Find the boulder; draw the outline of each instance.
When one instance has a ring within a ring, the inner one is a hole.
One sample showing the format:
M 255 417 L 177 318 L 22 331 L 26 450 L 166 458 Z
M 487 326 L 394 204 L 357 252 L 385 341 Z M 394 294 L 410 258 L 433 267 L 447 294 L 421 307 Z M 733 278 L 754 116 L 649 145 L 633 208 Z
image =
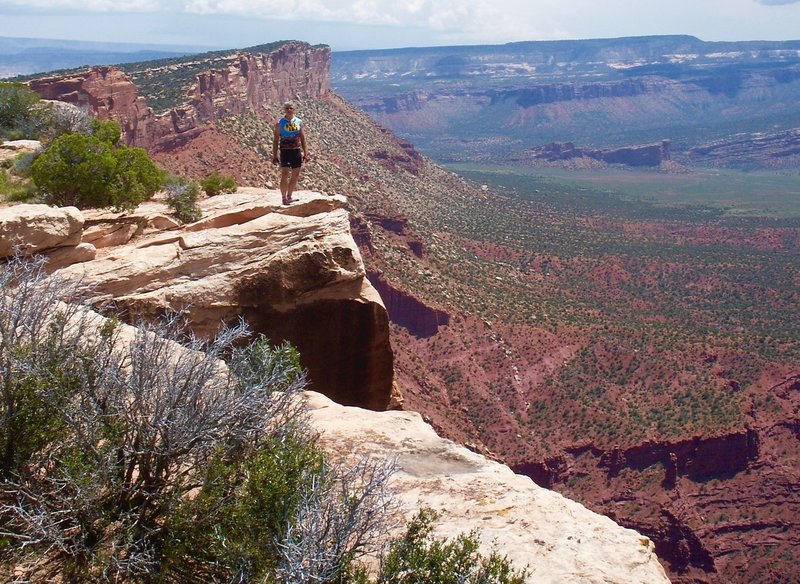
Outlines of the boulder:
M 51 248 L 75 246 L 80 243 L 84 219 L 80 211 L 74 207 L 64 207 L 58 208 L 40 204 L 21 204 L 0 208 L 0 257 L 12 256 L 17 248 L 22 254 L 31 254 Z

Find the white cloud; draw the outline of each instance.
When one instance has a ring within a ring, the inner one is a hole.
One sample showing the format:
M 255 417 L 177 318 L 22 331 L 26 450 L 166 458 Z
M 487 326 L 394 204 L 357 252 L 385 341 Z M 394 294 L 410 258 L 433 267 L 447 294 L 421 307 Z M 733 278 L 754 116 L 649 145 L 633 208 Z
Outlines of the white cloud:
M 460 44 L 505 42 L 519 40 L 653 35 L 658 34 L 691 34 L 709 40 L 774 37 L 777 33 L 769 35 L 757 31 L 752 37 L 739 31 L 755 30 L 756 23 L 763 29 L 781 27 L 779 23 L 769 24 L 775 9 L 763 3 L 789 3 L 797 5 L 800 0 L 673 0 L 666 2 L 631 0 L 506 0 L 500 2 L 489 0 L 295 0 L 287 5 L 286 0 L 183 0 L 184 10 L 189 13 L 208 15 L 214 14 L 296 22 L 283 33 L 294 38 L 303 38 L 303 29 L 313 23 L 331 23 L 369 26 L 412 27 L 431 31 L 431 42 Z

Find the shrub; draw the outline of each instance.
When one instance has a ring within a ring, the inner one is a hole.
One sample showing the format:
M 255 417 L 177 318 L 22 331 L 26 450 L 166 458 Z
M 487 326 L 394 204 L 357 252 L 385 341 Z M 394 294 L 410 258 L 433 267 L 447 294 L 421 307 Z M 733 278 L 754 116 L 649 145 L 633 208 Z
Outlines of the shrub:
M 377 584 L 424 584 L 432 582 L 439 584 L 524 584 L 528 572 L 515 570 L 508 559 L 493 552 L 486 558 L 479 551 L 480 539 L 476 531 L 460 535 L 453 540 L 440 539 L 432 536 L 433 522 L 438 515 L 430 509 L 422 509 L 409 524 L 404 536 L 393 541 L 381 567 Z
M 327 466 L 306 421 L 305 407 L 297 393 L 305 387 L 305 377 L 297 367 L 297 352 L 285 345 L 272 354 L 264 337 L 247 347 L 233 348 L 248 334 L 244 324 L 223 331 L 212 342 L 202 343 L 180 328 L 174 319 L 150 329 L 140 328 L 127 342 L 121 342 L 119 322 L 102 321 L 76 304 L 60 302 L 79 299 L 75 286 L 47 277 L 39 265 L 15 259 L 0 272 L 0 388 L 3 392 L 0 477 L 4 494 L 0 511 L 3 527 L 0 548 L 6 567 L 14 565 L 18 578 L 64 579 L 68 581 L 199 581 L 245 581 L 294 570 L 300 561 L 306 574 L 340 574 L 372 539 L 384 518 L 386 471 L 369 463 L 342 470 Z M 221 365 L 224 354 L 232 360 L 229 369 Z M 301 557 L 293 553 L 300 541 L 304 547 Z
M 115 151 L 116 163 L 114 177 L 114 182 L 110 189 L 111 197 L 111 205 L 115 207 L 127 207 L 134 206 L 152 197 L 161 187 L 163 183 L 163 173 L 152 161 L 145 150 L 141 148 L 135 147 L 133 148 L 120 148 Z
M 33 161 L 31 176 L 43 195 L 45 202 L 62 206 L 73 205 L 79 208 L 99 208 L 112 206 L 119 209 L 129 209 L 150 198 L 162 185 L 162 174 L 143 150 L 137 148 L 115 147 L 121 136 L 120 125 L 113 121 L 101 122 L 94 120 L 92 135 L 76 134 L 65 134 L 53 140 L 49 147 Z
M 225 177 L 215 172 L 200 181 L 200 186 L 206 194 L 208 196 L 215 196 L 224 193 L 232 193 L 236 191 L 237 185 L 234 177 L 225 175 Z
M 112 183 L 115 167 L 115 161 L 112 145 L 101 141 L 94 137 L 80 134 L 66 134 L 54 140 L 48 149 L 35 160 L 32 167 L 32 178 L 48 203 L 63 206 L 73 205 L 81 208 L 106 206 L 105 202 L 110 202 L 109 187 Z
M 0 198 L 9 201 L 16 202 L 29 201 L 35 197 L 35 188 L 31 185 L 29 181 L 20 181 L 14 178 L 4 169 L 0 169 Z
M 51 140 L 60 135 L 72 133 L 91 134 L 95 121 L 91 114 L 86 110 L 75 105 L 64 102 L 37 103 L 33 106 L 32 111 L 40 127 L 39 134 L 41 138 Z
M 197 204 L 197 199 L 199 195 L 199 185 L 193 182 L 189 182 L 182 178 L 173 176 L 166 179 L 165 189 L 167 193 L 167 197 L 166 201 L 168 206 L 173 209 L 179 221 L 183 223 L 191 223 L 199 220 L 202 216 L 202 211 Z
M 0 82 L 0 139 L 14 140 L 39 137 L 33 133 L 31 108 L 40 101 L 39 96 L 23 83 Z

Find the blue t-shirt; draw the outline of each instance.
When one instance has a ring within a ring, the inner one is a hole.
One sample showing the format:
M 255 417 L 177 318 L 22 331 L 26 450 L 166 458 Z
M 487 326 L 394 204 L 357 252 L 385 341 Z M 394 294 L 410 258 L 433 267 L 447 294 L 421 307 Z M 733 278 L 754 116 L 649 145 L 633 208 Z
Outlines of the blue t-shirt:
M 300 135 L 302 130 L 302 122 L 300 118 L 294 117 L 290 121 L 285 118 L 281 118 L 279 121 L 280 133 L 280 149 L 301 149 Z

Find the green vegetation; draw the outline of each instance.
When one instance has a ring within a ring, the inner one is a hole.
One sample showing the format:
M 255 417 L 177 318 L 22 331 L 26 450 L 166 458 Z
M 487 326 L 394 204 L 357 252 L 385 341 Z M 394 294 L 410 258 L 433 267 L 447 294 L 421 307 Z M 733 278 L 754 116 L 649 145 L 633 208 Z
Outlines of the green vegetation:
M 36 137 L 34 133 L 37 125 L 33 106 L 39 102 L 39 96 L 24 84 L 18 83 L 0 82 L 0 140 L 15 140 Z
M 29 181 L 21 180 L 8 170 L 4 168 L 0 168 L 0 198 L 7 201 L 14 202 L 22 202 L 31 200 L 35 195 L 35 188 Z
M 350 466 L 331 463 L 318 445 L 299 392 L 307 387 L 296 350 L 287 344 L 274 347 L 264 337 L 250 338 L 245 324 L 222 330 L 215 339 L 203 343 L 185 330 L 175 318 L 131 331 L 115 319 L 101 319 L 81 306 L 76 284 L 49 277 L 40 264 L 14 259 L 0 269 L 0 482 L 3 494 L 0 510 L 0 575 L 5 580 L 124 582 L 292 582 L 369 583 L 362 557 L 378 554 L 392 525 L 393 501 L 386 487 L 394 466 L 361 460 Z M 451 542 L 430 539 L 431 516 L 424 514 L 410 524 L 406 537 L 392 542 L 378 582 L 410 582 L 406 565 L 424 565 L 439 582 L 519 582 L 506 559 L 493 554 L 486 559 L 478 553 L 475 532 Z
M 33 162 L 31 177 L 41 191 L 45 202 L 61 206 L 75 205 L 79 208 L 97 207 L 132 208 L 151 197 L 162 186 L 162 174 L 143 149 L 119 146 L 120 132 L 119 124 L 114 121 L 101 122 L 95 119 L 90 135 L 75 133 L 65 134 L 53 140 L 41 155 Z
M 457 297 L 470 310 L 487 318 L 564 335 L 564 326 L 579 329 L 584 349 L 570 356 L 529 404 L 528 415 L 518 415 L 521 433 L 557 432 L 564 440 L 598 445 L 637 444 L 653 435 L 668 439 L 743 427 L 751 401 L 750 387 L 774 363 L 794 363 L 800 354 L 800 313 L 796 311 L 799 218 L 782 189 L 798 185 L 798 177 L 775 173 L 763 188 L 775 196 L 761 198 L 758 177 L 733 172 L 697 179 L 641 173 L 621 179 L 614 173 L 560 175 L 492 168 L 459 170 L 473 182 L 504 194 L 502 208 L 476 197 L 444 210 L 426 202 L 431 218 L 415 217 L 416 229 L 451 233 L 459 246 L 445 246 L 445 239 L 433 236 L 428 260 L 449 280 L 481 293 L 460 292 L 457 285 L 446 287 L 447 298 Z M 730 191 L 723 189 L 718 199 L 712 197 L 715 185 L 740 184 L 738 208 L 750 208 L 748 217 L 730 210 Z M 484 418 L 493 405 L 472 403 L 469 411 L 477 428 L 492 426 Z M 753 402 L 760 414 L 774 416 L 786 404 Z M 632 189 L 636 185 L 661 185 L 652 193 Z M 452 365 L 442 362 L 440 379 L 448 379 Z M 692 180 L 707 181 L 692 194 Z M 688 187 L 684 192 L 673 188 L 679 180 Z M 614 190 L 615 183 L 631 190 Z
M 91 116 L 83 110 L 71 105 L 43 102 L 38 95 L 26 85 L 19 83 L 0 82 L 0 140 L 37 139 L 50 139 L 65 133 L 88 133 L 90 129 Z
M 202 216 L 202 211 L 197 204 L 200 188 L 198 184 L 176 176 L 171 176 L 166 179 L 164 187 L 167 193 L 167 205 L 175 211 L 176 216 L 181 223 L 191 223 L 199 220 Z
M 480 538 L 477 532 L 459 535 L 455 540 L 449 541 L 433 537 L 433 523 L 437 515 L 429 509 L 422 509 L 410 523 L 405 535 L 392 543 L 381 569 L 381 574 L 377 582 L 381 584 L 423 584 L 435 582 L 437 584 L 523 584 L 527 575 L 527 571 L 518 571 L 513 569 L 506 558 L 493 553 L 488 557 L 482 557 L 479 551 Z
M 200 186 L 209 198 L 224 193 L 232 193 L 236 191 L 237 185 L 234 177 L 227 175 L 222 175 L 216 172 L 213 172 L 200 181 Z

